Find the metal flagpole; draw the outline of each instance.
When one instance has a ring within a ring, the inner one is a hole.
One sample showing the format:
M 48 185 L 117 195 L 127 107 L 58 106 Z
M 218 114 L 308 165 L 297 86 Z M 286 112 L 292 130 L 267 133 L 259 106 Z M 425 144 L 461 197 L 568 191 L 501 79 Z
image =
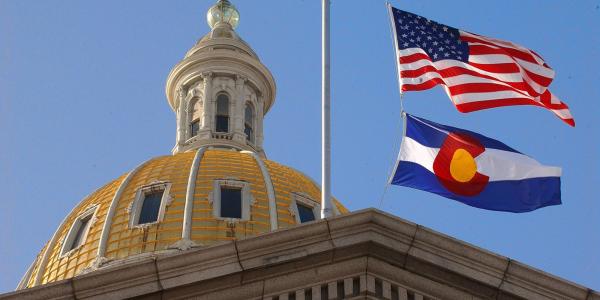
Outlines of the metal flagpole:
M 322 0 L 322 183 L 321 206 L 321 219 L 333 216 L 333 210 L 331 198 L 331 165 L 330 124 L 330 36 L 330 0 Z

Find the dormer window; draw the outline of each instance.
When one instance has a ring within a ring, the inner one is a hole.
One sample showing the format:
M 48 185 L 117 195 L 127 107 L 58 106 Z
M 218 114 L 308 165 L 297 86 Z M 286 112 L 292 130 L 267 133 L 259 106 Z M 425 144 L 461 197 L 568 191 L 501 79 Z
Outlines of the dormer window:
M 229 132 L 229 98 L 227 94 L 221 94 L 217 95 L 216 107 L 217 105 L 216 114 L 216 132 L 225 132 L 225 133 Z
M 293 214 L 298 224 L 299 223 L 304 223 L 320 219 L 320 206 L 317 202 L 312 200 L 303 194 L 295 193 L 292 196 L 293 203 L 290 207 L 291 214 Z
M 213 207 L 213 215 L 218 219 L 222 219 L 231 221 L 240 220 L 250 220 L 250 210 L 253 200 L 250 190 L 250 184 L 244 181 L 229 179 L 214 180 L 213 190 L 210 194 L 209 199 Z
M 190 137 L 192 137 L 197 136 L 200 128 L 200 124 L 202 116 L 202 102 L 197 99 L 195 99 L 192 106 L 191 107 L 190 116 L 189 120 L 191 120 L 190 125 Z
M 315 220 L 315 214 L 312 207 L 310 207 L 307 205 L 296 202 L 300 222 L 303 223 L 313 221 Z
M 96 207 L 87 210 L 76 219 L 70 229 L 63 243 L 61 251 L 61 255 L 67 254 L 83 245 L 87 237 L 88 232 L 91 226 Z
M 246 138 L 248 142 L 254 143 L 254 125 L 253 127 L 254 119 L 254 109 L 251 103 L 247 101 L 245 109 L 244 124 L 244 133 L 246 134 Z
M 193 137 L 197 136 L 199 131 L 200 125 L 200 121 L 198 120 L 193 120 L 190 125 L 190 129 L 191 137 Z
M 140 212 L 139 218 L 137 223 L 138 225 L 156 222 L 158 219 L 161 201 L 165 190 L 158 190 L 156 191 L 152 191 L 144 194 L 142 202 L 142 206 Z
M 162 220 L 167 203 L 170 198 L 169 196 L 170 184 L 171 183 L 161 182 L 142 187 L 137 191 L 136 196 L 131 208 L 130 223 L 130 227 L 141 226 L 158 223 Z
M 242 219 L 242 192 L 241 188 L 234 187 L 220 186 L 220 198 L 221 202 L 220 213 L 220 217 L 225 218 L 231 218 Z

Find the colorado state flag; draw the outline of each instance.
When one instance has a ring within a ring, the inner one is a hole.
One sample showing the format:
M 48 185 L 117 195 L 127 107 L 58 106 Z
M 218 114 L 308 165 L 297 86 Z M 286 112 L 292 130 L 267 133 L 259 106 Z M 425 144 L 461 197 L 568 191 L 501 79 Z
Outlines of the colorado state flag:
M 403 138 L 397 163 L 391 180 L 392 184 L 410 187 L 438 194 L 475 207 L 492 210 L 515 212 L 525 212 L 548 206 L 561 204 L 560 180 L 561 168 L 546 166 L 498 141 L 471 131 L 438 124 L 421 118 L 406 114 L 405 136 Z

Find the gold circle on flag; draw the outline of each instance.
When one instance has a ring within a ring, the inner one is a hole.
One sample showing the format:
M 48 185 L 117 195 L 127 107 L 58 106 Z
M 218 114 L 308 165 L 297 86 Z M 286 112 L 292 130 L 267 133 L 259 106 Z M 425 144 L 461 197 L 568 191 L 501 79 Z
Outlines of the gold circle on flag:
M 477 166 L 475 161 L 472 155 L 467 151 L 463 149 L 457 149 L 454 153 L 451 160 L 450 165 L 450 173 L 455 180 L 459 182 L 467 182 L 471 180 L 475 175 L 477 171 Z

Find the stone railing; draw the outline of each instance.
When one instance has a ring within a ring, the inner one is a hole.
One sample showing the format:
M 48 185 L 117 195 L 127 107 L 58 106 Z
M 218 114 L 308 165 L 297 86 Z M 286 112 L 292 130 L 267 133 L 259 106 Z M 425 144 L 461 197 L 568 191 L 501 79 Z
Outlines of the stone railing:
M 212 138 L 215 139 L 221 139 L 228 140 L 232 140 L 232 135 L 230 133 L 218 132 L 213 132 L 212 134 Z

